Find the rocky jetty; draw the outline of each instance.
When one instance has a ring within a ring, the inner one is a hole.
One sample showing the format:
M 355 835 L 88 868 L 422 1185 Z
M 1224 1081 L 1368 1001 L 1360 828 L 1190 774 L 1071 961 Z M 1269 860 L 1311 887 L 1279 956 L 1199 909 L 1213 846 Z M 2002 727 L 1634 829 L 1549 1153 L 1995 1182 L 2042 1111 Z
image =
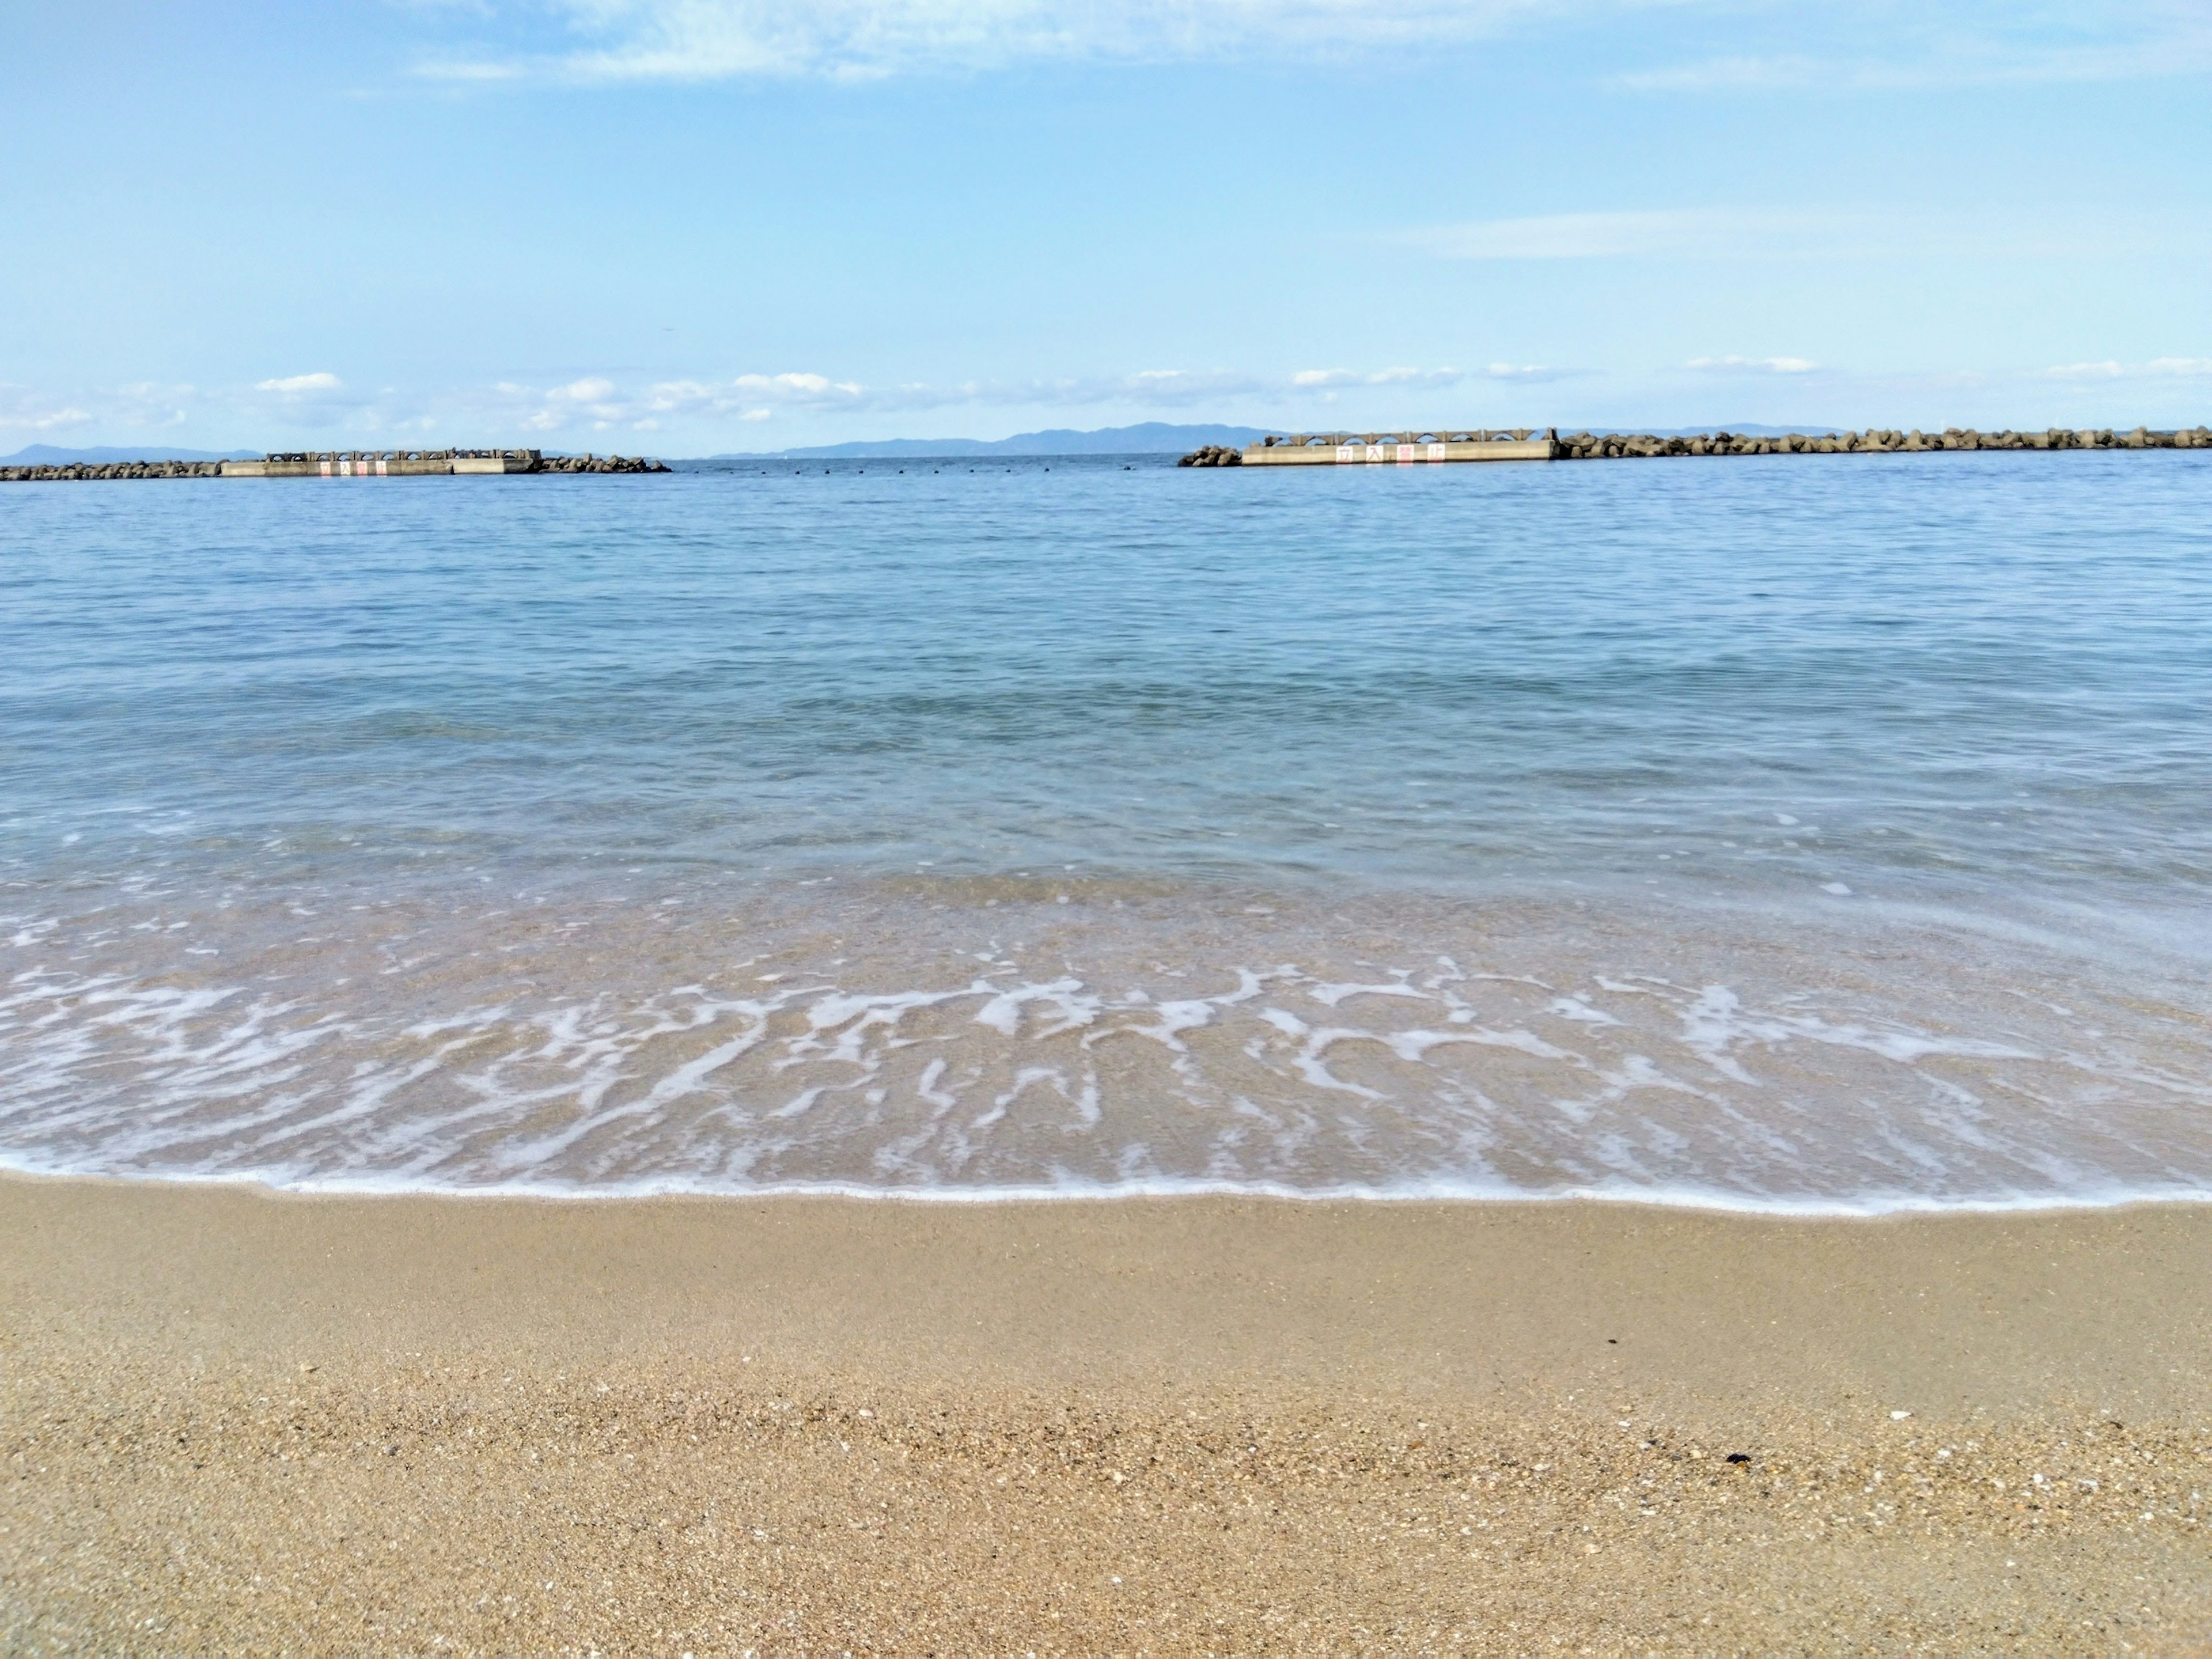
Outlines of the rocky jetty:
M 112 463 L 24 465 L 0 467 L 0 481 L 14 482 L 195 477 L 215 477 L 222 475 L 222 462 L 131 461 Z
M 263 477 L 392 477 L 467 474 L 603 473 L 619 474 L 666 473 L 672 470 L 660 461 L 636 456 L 545 456 L 534 450 L 459 450 L 271 453 L 255 461 L 136 461 L 0 467 L 0 482 L 77 481 L 116 479 Z
M 1180 466 L 1198 466 L 1510 461 L 1790 454 L 1915 453 L 1949 451 L 2212 449 L 2212 428 L 2155 431 L 2140 426 L 2132 430 L 2050 428 L 2041 431 L 1982 431 L 1953 427 L 1939 432 L 1876 428 L 1863 432 L 1747 434 L 1720 431 L 1685 434 L 1561 433 L 1556 428 L 1440 428 L 1420 431 L 1271 434 L 1242 452 L 1211 446 L 1181 458 Z
M 544 457 L 538 470 L 547 472 L 584 473 L 646 473 L 669 472 L 671 469 L 658 460 L 617 456 L 596 457 L 588 455 L 581 457 Z
M 2159 433 L 2140 427 L 2130 431 L 2051 429 L 2032 432 L 2002 431 L 1990 433 L 1954 428 L 1937 433 L 1877 429 L 1835 434 L 1741 435 L 1723 432 L 1692 436 L 1577 433 L 1557 437 L 1558 459 L 1583 459 L 1797 453 L 1920 453 L 1936 451 L 2212 448 L 2212 430 L 2201 428 Z

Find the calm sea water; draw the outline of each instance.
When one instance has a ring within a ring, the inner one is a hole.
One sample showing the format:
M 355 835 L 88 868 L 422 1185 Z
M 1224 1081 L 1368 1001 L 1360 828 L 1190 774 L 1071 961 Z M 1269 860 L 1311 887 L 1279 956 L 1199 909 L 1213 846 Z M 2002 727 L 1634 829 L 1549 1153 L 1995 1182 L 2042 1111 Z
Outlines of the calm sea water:
M 1192 1188 L 1539 1196 L 1590 1194 L 1829 1211 L 2212 1194 L 2212 456 L 2157 453 L 1811 458 L 1267 473 L 1178 471 L 1152 460 L 724 466 L 650 478 L 185 482 L 9 487 L 0 514 L 0 1163 L 26 1170 L 258 1178 L 293 1185 L 608 1191 L 826 1188 L 962 1195 Z

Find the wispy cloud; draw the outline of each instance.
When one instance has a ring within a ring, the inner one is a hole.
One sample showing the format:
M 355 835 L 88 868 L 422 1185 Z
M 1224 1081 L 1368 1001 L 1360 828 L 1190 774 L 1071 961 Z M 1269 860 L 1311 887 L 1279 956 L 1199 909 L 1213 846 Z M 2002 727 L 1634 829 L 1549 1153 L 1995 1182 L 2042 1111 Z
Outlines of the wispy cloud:
M 1493 363 L 1479 369 L 1393 368 L 1371 372 L 1335 368 L 1300 370 L 1290 377 L 1289 386 L 1297 392 L 1334 391 L 1356 387 L 1442 387 L 1455 386 L 1474 379 L 1537 383 L 1569 378 L 1577 371 L 1553 368 L 1546 366 Z
M 1900 375 L 1839 370 L 1803 356 L 1742 353 L 1697 356 L 1633 389 L 1613 370 L 1496 362 L 1480 367 L 1319 368 L 1272 373 L 1161 367 L 1106 375 L 876 382 L 799 369 L 632 380 L 616 371 L 574 373 L 558 379 L 354 389 L 326 370 L 213 387 L 153 382 L 51 390 L 0 383 L 0 430 L 28 441 L 68 432 L 77 442 L 188 441 L 199 447 L 526 441 L 552 448 L 704 453 L 724 434 L 776 432 L 775 443 L 922 428 L 922 416 L 955 416 L 970 428 L 1023 424 L 1103 425 L 1174 416 L 1304 425 L 1449 419 L 1537 422 L 1586 413 L 1592 398 L 1642 400 L 1603 419 L 1680 425 L 1692 383 L 1752 401 L 1816 390 L 1825 404 L 1850 405 L 1850 418 L 1891 423 L 1971 417 L 1982 424 L 2047 425 L 2057 399 L 2070 422 L 2201 422 L 2212 358 L 2183 356 L 2075 362 L 2045 369 L 1960 370 Z M 1534 387 L 1570 379 L 1587 380 L 1580 410 L 1538 411 Z
M 986 70 L 1034 59 L 1152 61 L 1370 49 L 1488 37 L 1558 8 L 1540 0 L 1126 0 L 1117 4 L 1103 0 L 550 0 L 577 43 L 570 50 L 533 56 L 440 57 L 421 64 L 418 73 L 450 81 L 507 79 L 527 74 L 590 82 L 806 76 L 855 79 L 916 71 Z
M 91 423 L 95 418 L 93 413 L 68 400 L 51 398 L 27 387 L 0 383 L 0 430 L 38 433 L 60 431 Z
M 1407 237 L 1415 246 L 1444 258 L 1478 260 L 1544 260 L 1649 256 L 1724 256 L 1752 246 L 1766 246 L 1783 240 L 1832 236 L 1839 228 L 1835 216 L 1726 208 L 1569 213 L 1490 220 L 1415 230 Z
M 1322 389 L 1356 386 L 1383 386 L 1430 383 L 1450 384 L 1462 378 L 1456 370 L 1425 371 L 1409 368 L 1396 368 L 1369 372 L 1339 369 L 1311 369 L 1297 372 L 1290 378 L 1292 386 L 1302 389 Z
M 1766 57 L 1732 55 L 1653 70 L 1622 72 L 1613 78 L 1616 85 L 1639 91 L 1705 92 L 1805 86 L 1818 78 L 1820 70 L 1819 60 L 1800 53 Z
M 2163 216 L 2055 204 L 2034 215 L 1918 213 L 1847 206 L 1715 206 L 1571 212 L 1424 227 L 1402 233 L 1399 240 L 1443 259 L 1484 261 L 1631 258 L 1682 260 L 1786 260 L 2064 258 L 2115 259 L 2205 244 L 2202 223 Z
M 1685 364 L 1686 368 L 1705 374 L 1798 376 L 1815 373 L 1820 366 L 1811 360 L 1791 356 L 1753 357 L 1735 356 L 1694 357 Z
M 300 397 L 335 392 L 343 389 L 343 382 L 335 374 L 325 372 L 316 372 L 286 377 L 264 380 L 256 384 L 256 391 L 290 397 Z
M 88 427 L 127 430 L 167 430 L 184 426 L 207 404 L 204 394 L 193 386 L 147 381 L 55 394 L 18 385 L 0 383 L 0 430 L 51 432 Z
M 2166 356 L 2131 366 L 2113 359 L 2055 366 L 2044 371 L 2045 378 L 2078 382 L 2129 380 L 2212 379 L 2212 358 Z
M 521 80 L 530 72 L 524 64 L 514 61 L 483 60 L 465 60 L 437 58 L 423 59 L 414 66 L 415 74 L 426 79 L 461 83 L 495 83 Z
M 764 421 L 783 412 L 921 413 L 943 410 L 1119 405 L 1139 410 L 1168 410 L 1258 398 L 1279 401 L 1316 397 L 1326 399 L 1354 389 L 1436 389 L 1486 380 L 1534 383 L 1563 378 L 1572 371 L 1502 363 L 1475 370 L 1395 367 L 1376 370 L 1310 369 L 1284 376 L 1258 375 L 1231 370 L 1146 369 L 1115 376 L 896 383 L 873 386 L 810 372 L 752 373 L 724 379 L 666 380 L 626 389 L 599 377 L 543 388 L 505 382 L 476 397 L 480 411 L 542 433 L 617 429 L 655 430 L 672 422 Z
M 1360 392 L 1424 392 L 1487 382 L 1535 384 L 1565 378 L 1577 371 L 1497 362 L 1483 368 L 1320 368 L 1277 374 L 1157 367 L 1113 375 L 872 383 L 810 371 L 750 372 L 626 382 L 610 374 L 586 374 L 546 384 L 519 380 L 415 389 L 355 389 L 327 370 L 276 377 L 224 388 L 136 385 L 52 395 L 20 386 L 0 386 L 0 428 L 36 433 L 93 426 L 121 437 L 191 422 L 238 434 L 225 441 L 247 441 L 271 428 L 365 441 L 415 441 L 431 433 L 489 436 L 534 434 L 549 441 L 765 422 L 782 417 L 902 415 L 949 410 L 1111 409 L 1140 416 L 1194 409 L 1328 404 Z
M 1865 0 L 1852 8 L 1809 7 L 1784 0 L 538 0 L 483 7 L 484 33 L 509 44 L 425 58 L 417 72 L 453 83 L 544 77 L 586 83 L 808 76 L 855 80 L 913 72 L 973 71 L 1039 60 L 1159 61 L 1437 50 L 1521 34 L 1534 39 L 1604 24 L 1611 33 L 1612 85 L 1637 92 L 1699 94 L 1781 88 L 1856 88 L 2126 79 L 2212 70 L 2212 21 L 2201 0 L 2139 0 L 2130 7 L 2062 5 L 2056 0 Z M 518 47 L 550 12 L 567 43 Z
M 2146 0 L 2130 6 L 2086 6 L 2039 0 L 1952 0 L 1934 7 L 1911 0 L 1865 0 L 1848 9 L 1751 4 L 1736 7 L 1740 33 L 1765 37 L 1766 51 L 1728 50 L 1708 56 L 1614 73 L 1613 84 L 1634 91 L 1701 94 L 1735 90 L 1801 89 L 1841 91 L 2151 79 L 2212 73 L 2212 10 L 2197 0 Z

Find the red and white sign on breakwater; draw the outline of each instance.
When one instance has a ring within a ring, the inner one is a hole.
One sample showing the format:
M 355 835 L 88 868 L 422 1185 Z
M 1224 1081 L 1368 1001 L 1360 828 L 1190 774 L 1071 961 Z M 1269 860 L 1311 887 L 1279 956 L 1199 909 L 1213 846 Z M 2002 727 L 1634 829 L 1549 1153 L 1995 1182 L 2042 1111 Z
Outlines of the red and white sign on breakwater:
M 455 476 L 586 472 L 641 473 L 669 471 L 661 463 L 640 458 L 549 457 L 534 449 L 457 450 L 270 453 L 258 460 L 223 462 L 220 469 L 222 477 L 354 477 L 408 476 Z
M 1179 465 L 1189 466 L 1363 465 L 1470 461 L 1585 459 L 1798 453 L 1929 453 L 1943 451 L 2212 448 L 2212 429 L 2203 427 L 2171 431 L 2051 428 L 2044 431 L 1984 433 L 1955 427 L 1937 434 L 1875 428 L 1863 432 L 1748 435 L 1722 431 L 1687 435 L 1577 433 L 1563 436 L 1555 429 L 1443 429 L 1388 433 L 1270 435 L 1243 450 L 1212 446 L 1183 457 Z
M 1558 458 L 1560 445 L 1555 431 L 1537 432 L 1526 428 L 1507 431 L 1478 429 L 1373 434 L 1295 434 L 1280 438 L 1271 436 L 1239 452 L 1224 449 L 1200 452 L 1185 461 L 1193 465 L 1389 464 L 1498 460 L 1547 460 Z

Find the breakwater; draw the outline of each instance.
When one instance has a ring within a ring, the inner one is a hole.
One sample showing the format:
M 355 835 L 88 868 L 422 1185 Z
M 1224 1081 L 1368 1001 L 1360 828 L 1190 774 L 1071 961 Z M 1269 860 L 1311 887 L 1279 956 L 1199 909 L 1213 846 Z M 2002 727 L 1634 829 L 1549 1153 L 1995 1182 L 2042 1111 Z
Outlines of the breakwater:
M 360 477 L 560 474 L 637 474 L 670 471 L 660 461 L 635 457 L 548 456 L 537 450 L 447 449 L 270 453 L 257 459 L 209 461 L 133 461 L 0 467 L 0 482 L 82 481 L 118 479 L 235 477 Z
M 1291 465 L 1842 453 L 1916 453 L 1948 451 L 2212 448 L 2212 429 L 2200 427 L 2166 431 L 2051 428 L 2038 431 L 1920 430 L 1875 429 L 1835 434 L 1741 434 L 1722 430 L 1699 434 L 1561 434 L 1555 428 L 1462 429 L 1270 435 L 1243 450 L 1210 445 L 1180 459 L 1181 466 Z

